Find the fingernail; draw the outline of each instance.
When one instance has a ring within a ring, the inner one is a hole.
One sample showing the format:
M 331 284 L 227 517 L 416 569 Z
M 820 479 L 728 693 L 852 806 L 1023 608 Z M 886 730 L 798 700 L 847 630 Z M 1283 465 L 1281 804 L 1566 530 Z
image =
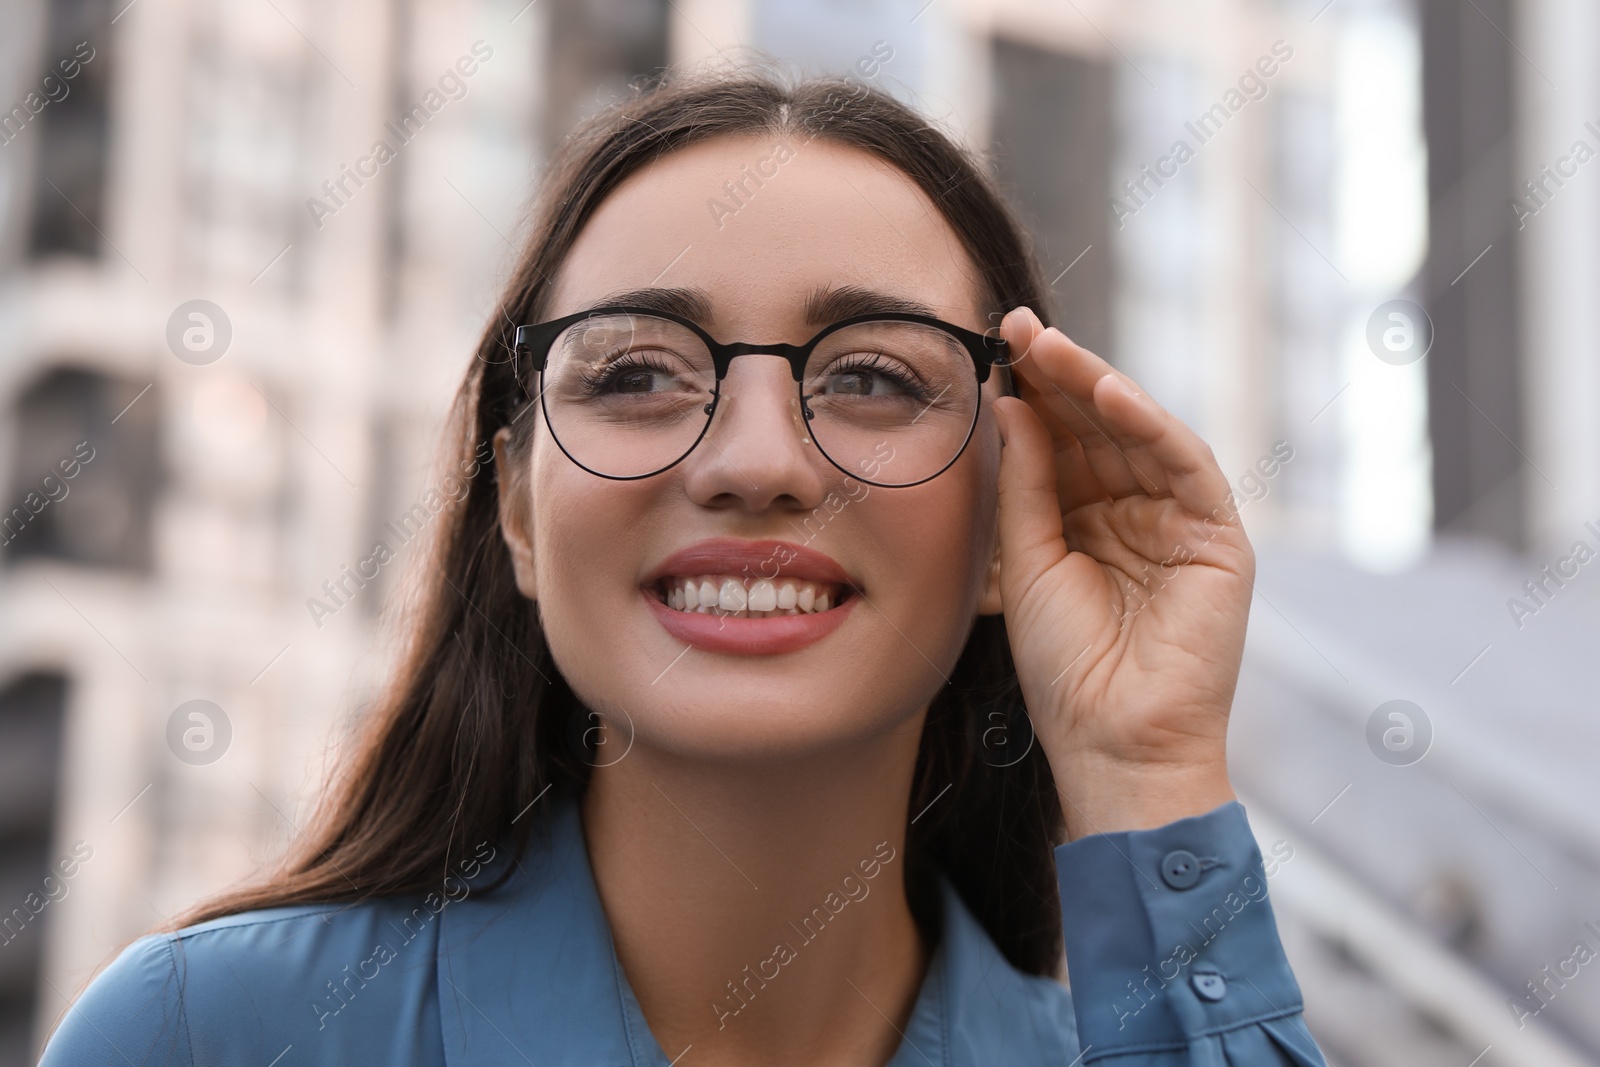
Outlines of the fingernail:
M 1141 395 L 1138 390 L 1134 388 L 1128 383 L 1116 375 L 1109 373 L 1103 377 L 1111 379 L 1113 383 L 1113 387 L 1123 392 L 1131 397 L 1137 398 Z

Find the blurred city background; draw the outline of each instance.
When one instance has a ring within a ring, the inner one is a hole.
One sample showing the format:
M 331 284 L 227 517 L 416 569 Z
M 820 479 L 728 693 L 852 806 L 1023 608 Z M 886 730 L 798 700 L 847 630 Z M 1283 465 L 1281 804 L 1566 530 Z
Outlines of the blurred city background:
M 1313 1029 L 1334 1064 L 1475 1067 L 1600 1063 L 1600 758 L 1595 665 L 1600 647 L 1600 195 L 1600 5 L 1576 0 L 11 0 L 0 7 L 0 873 L 0 1065 L 24 1064 L 84 979 L 120 944 L 276 855 L 303 825 L 330 755 L 386 675 L 389 615 L 413 550 L 361 585 L 346 576 L 391 525 L 418 533 L 440 421 L 516 249 L 541 162 L 574 122 L 665 64 L 740 61 L 758 49 L 806 71 L 848 73 L 906 99 L 990 158 L 1036 235 L 1059 322 L 1203 432 L 1233 481 L 1262 560 L 1232 738 L 1235 777 L 1263 844 L 1290 844 L 1271 891 Z M 380 137 L 396 147 L 381 165 L 360 162 Z

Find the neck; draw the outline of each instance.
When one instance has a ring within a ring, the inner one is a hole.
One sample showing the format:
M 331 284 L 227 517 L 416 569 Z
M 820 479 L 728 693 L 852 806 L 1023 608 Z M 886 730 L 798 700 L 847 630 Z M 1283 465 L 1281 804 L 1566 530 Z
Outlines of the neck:
M 623 761 L 595 771 L 583 802 L 585 834 L 599 894 L 611 926 L 617 954 L 652 1031 L 670 1060 L 692 1045 L 696 1064 L 883 1064 L 893 1056 L 920 989 L 929 957 L 908 908 L 905 886 L 905 829 L 922 715 L 892 734 L 796 762 L 711 764 L 637 746 Z

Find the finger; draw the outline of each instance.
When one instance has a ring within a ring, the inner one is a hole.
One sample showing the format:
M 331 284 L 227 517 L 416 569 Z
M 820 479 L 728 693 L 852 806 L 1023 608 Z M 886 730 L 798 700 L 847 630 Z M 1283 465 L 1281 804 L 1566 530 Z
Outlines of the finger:
M 1067 433 L 1061 436 L 1051 435 L 1056 466 L 1056 492 L 1064 515 L 1085 506 L 1110 500 L 1111 496 L 1105 489 L 1089 463 L 1081 442 L 1074 434 Z
M 1054 328 L 1044 330 L 1034 339 L 1031 379 L 1045 405 L 1078 433 L 1089 464 L 1114 499 L 1137 494 L 1161 496 L 1169 491 L 1164 479 L 1148 458 L 1136 454 L 1137 442 L 1121 440 L 1096 407 L 1093 393 L 1096 381 L 1107 373 L 1115 373 L 1104 360 L 1078 345 Z
M 1099 563 L 1087 553 L 1070 551 L 1063 537 L 1063 517 L 1055 489 L 1055 476 L 1050 437 L 1042 421 L 1027 403 L 1009 396 L 996 399 L 994 409 L 1003 444 L 999 480 L 999 528 L 1001 597 L 1009 625 L 1018 623 L 1015 633 L 1021 633 L 1028 616 L 1043 607 L 1044 599 L 1027 600 L 1028 591 L 1052 588 L 1052 584 L 1039 579 L 1054 568 L 1060 568 L 1084 589 L 1103 581 Z M 1099 597 L 1085 596 L 1052 605 L 1074 626 L 1089 627 L 1101 601 Z
M 1109 452 L 1127 464 L 1143 492 L 1155 496 L 1171 493 L 1186 509 L 1202 515 L 1233 514 L 1228 482 L 1216 464 L 1213 452 L 1193 430 L 1139 389 L 1136 382 L 1055 329 L 1035 329 L 1031 350 L 1033 369 L 1050 375 L 1043 394 L 1048 401 L 1050 382 L 1067 398 L 1087 394 L 1085 403 L 1072 402 L 1075 409 L 1080 407 L 1104 436 L 1083 438 L 1090 464 L 1109 482 L 1120 468 Z M 1037 318 L 1027 311 L 1026 322 L 1037 328 Z M 1114 492 L 1118 497 L 1132 492 Z M 1065 352 L 1071 358 L 1057 358 Z
M 1019 394 L 1034 408 L 1059 448 L 1067 441 L 1076 441 L 1081 451 L 1084 437 L 1098 437 L 1104 430 L 1086 404 L 1092 404 L 1092 381 L 1084 391 L 1081 404 L 1066 403 L 1061 391 L 1048 375 L 1041 376 L 1037 363 L 1055 342 L 1058 331 L 1045 328 L 1030 308 L 1018 307 L 1002 321 L 1002 333 L 1015 356 L 1011 362 Z
M 1054 438 L 1066 430 L 1078 439 L 1088 465 L 1108 495 L 1117 498 L 1135 494 L 1164 495 L 1168 487 L 1149 461 L 1129 453 L 1127 444 L 1117 441 L 1093 402 L 1095 382 L 1106 373 L 1114 373 L 1107 362 L 1072 342 L 1058 330 L 1044 327 L 1028 308 L 1015 310 L 1002 324 L 1003 331 L 1009 327 L 1007 342 L 1022 354 L 1012 362 L 1020 378 L 1019 391 L 1047 424 Z
M 1053 419 L 1046 423 L 1056 463 L 1056 489 L 1063 514 L 1090 504 L 1106 501 L 1111 498 L 1089 464 L 1080 439 L 1062 421 Z M 1027 353 L 1023 334 L 1031 320 L 1031 312 L 1024 308 L 1014 311 L 1015 321 L 1009 327 L 1003 323 L 1002 330 L 1012 332 L 1012 351 Z M 1037 405 L 1037 392 L 1029 382 L 1012 377 L 1024 400 Z
M 1149 474 L 1154 465 L 1129 453 L 1127 443 L 1118 441 L 1095 409 L 1092 398 L 1081 402 L 1065 396 L 1051 384 L 1042 392 L 1027 381 L 1020 382 L 1019 394 L 1044 422 L 1055 446 L 1064 505 L 1068 509 L 1085 504 L 1138 494 L 1163 495 L 1167 488 L 1157 475 Z M 1071 477 L 1070 487 L 1064 483 Z
M 1062 512 L 1055 488 L 1055 468 L 1050 437 L 1043 423 L 1026 403 L 1014 397 L 999 397 L 994 404 L 994 412 L 1003 442 L 998 485 L 1002 599 L 1009 608 L 1017 603 L 1013 592 L 1028 588 L 1042 574 L 1068 554 L 1063 536 Z
M 1158 466 L 1161 478 L 1170 488 L 1171 494 L 1185 509 L 1201 516 L 1225 516 L 1230 524 L 1236 515 L 1230 501 L 1231 489 L 1210 448 L 1191 428 L 1118 375 L 1108 374 L 1096 381 L 1093 391 L 1095 407 L 1112 431 L 1135 451 Z

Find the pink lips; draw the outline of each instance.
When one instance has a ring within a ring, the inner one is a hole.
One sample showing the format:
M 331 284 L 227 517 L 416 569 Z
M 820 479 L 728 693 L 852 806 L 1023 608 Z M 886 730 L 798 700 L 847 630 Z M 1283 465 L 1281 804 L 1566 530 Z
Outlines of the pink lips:
M 674 610 L 657 598 L 657 584 L 664 578 L 711 574 L 737 575 L 750 580 L 784 578 L 836 584 L 856 591 L 856 583 L 838 563 L 825 555 L 792 542 L 727 538 L 705 539 L 669 555 L 646 574 L 640 591 L 665 630 L 682 641 L 704 650 L 745 655 L 770 655 L 797 650 L 822 639 L 840 626 L 855 607 L 858 596 L 850 595 L 834 608 L 811 614 L 757 618 L 739 618 Z

